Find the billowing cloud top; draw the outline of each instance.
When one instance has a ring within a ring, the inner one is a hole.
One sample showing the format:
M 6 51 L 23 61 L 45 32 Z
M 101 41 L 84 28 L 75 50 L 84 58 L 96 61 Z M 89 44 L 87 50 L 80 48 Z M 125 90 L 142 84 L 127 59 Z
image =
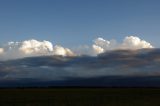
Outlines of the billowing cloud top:
M 153 48 L 153 46 L 148 42 L 144 40 L 142 40 L 139 38 L 135 36 L 128 36 L 124 38 L 123 42 L 119 44 L 114 40 L 106 40 L 102 38 L 98 38 L 94 40 L 94 42 L 93 46 L 92 46 L 95 52 L 95 53 L 100 54 L 98 53 L 103 53 L 103 52 L 112 50 L 121 49 L 129 49 L 133 50 L 138 49 L 149 48 Z
M 136 49 L 149 48 L 153 48 L 153 46 L 148 42 L 144 40 L 141 40 L 140 38 L 132 36 L 128 36 L 130 37 L 126 37 L 123 42 L 121 46 L 121 48 L 128 49 Z
M 95 55 L 106 52 L 107 51 L 123 49 L 131 49 L 133 50 L 138 49 L 149 48 L 153 48 L 153 47 L 150 43 L 135 36 L 128 36 L 126 37 L 125 37 L 122 43 L 117 43 L 117 41 L 115 40 L 106 40 L 102 38 L 98 38 L 94 40 L 94 45 L 93 43 L 92 47 L 88 46 L 83 47 L 82 45 L 79 49 L 81 49 L 76 51 L 78 51 L 77 53 L 74 49 L 72 50 L 68 48 L 63 47 L 59 45 L 53 45 L 51 42 L 47 41 L 40 41 L 32 39 L 31 40 L 27 40 L 20 42 L 8 42 L 8 44 L 1 46 L 0 51 L 0 60 L 3 60 L 20 58 L 33 56 L 56 55 L 66 56 L 85 55 Z
M 54 55 L 68 56 L 74 56 L 75 55 L 70 49 L 61 47 L 61 46 L 56 45 L 53 50 L 54 50 Z
M 53 51 L 53 46 L 51 42 L 47 41 L 42 41 L 42 42 L 35 40 L 27 40 L 29 41 L 24 41 L 22 42 L 20 47 L 19 50 L 25 54 L 43 54 L 48 53 Z
M 1 48 L 0 49 L 0 57 L 1 61 L 3 58 L 3 60 L 12 59 L 20 58 L 34 56 L 40 56 L 53 55 L 70 56 L 74 56 L 74 54 L 70 49 L 62 47 L 62 46 L 57 45 L 53 46 L 53 44 L 51 42 L 47 41 L 43 40 L 45 41 L 40 41 L 32 39 L 30 40 L 28 40 L 20 42 L 9 42 Z

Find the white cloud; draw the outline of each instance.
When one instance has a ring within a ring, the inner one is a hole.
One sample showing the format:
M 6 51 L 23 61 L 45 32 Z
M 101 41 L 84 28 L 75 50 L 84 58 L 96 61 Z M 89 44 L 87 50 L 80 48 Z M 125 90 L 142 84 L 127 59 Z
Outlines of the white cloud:
M 94 40 L 94 45 L 93 43 L 92 47 L 96 54 L 102 53 L 106 51 L 120 49 L 132 49 L 132 50 L 136 49 L 149 48 L 153 48 L 153 46 L 148 42 L 144 40 L 142 40 L 138 37 L 134 36 L 128 36 L 124 38 L 123 42 L 119 44 L 114 40 L 106 40 L 102 38 L 98 38 Z
M 92 46 L 96 54 L 97 53 L 100 54 L 98 53 L 103 53 L 104 51 L 105 50 L 101 47 L 94 44 Z
M 0 54 L 4 53 L 4 49 L 2 48 L 0 48 Z
M 57 45 L 53 48 L 54 54 L 55 55 L 68 56 L 74 56 L 74 54 L 71 50 L 67 48 L 63 48 L 62 46 Z
M 102 38 L 98 38 L 94 40 L 94 45 L 93 43 L 92 47 L 95 52 L 95 53 L 100 54 L 98 53 L 102 53 L 108 50 L 112 50 L 116 48 L 117 42 L 114 40 L 109 40 L 111 41 L 107 40 L 106 40 Z
M 20 42 L 8 42 L 7 44 L 0 48 L 0 59 L 5 59 L 3 60 L 9 59 L 13 59 L 26 57 L 35 56 L 54 55 L 68 56 L 83 55 L 97 55 L 97 54 L 112 50 L 121 49 L 136 49 L 149 48 L 153 48 L 153 47 L 150 43 L 135 36 L 128 36 L 126 37 L 125 37 L 122 43 L 117 43 L 117 41 L 115 40 L 106 40 L 102 38 L 98 38 L 94 40 L 94 44 L 92 46 L 88 46 L 88 45 L 76 47 L 76 49 L 73 49 L 74 53 L 69 49 L 67 48 L 65 48 L 59 45 L 53 45 L 51 42 L 47 41 L 40 41 L 32 39 L 31 40 L 27 40 Z M 74 54 L 75 53 L 77 54 Z
M 49 53 L 53 51 L 53 46 L 51 42 L 47 41 L 44 41 L 40 42 L 42 41 L 32 40 L 26 40 L 28 41 L 24 41 L 22 42 L 20 47 L 19 50 L 25 54 L 44 54 Z
M 20 42 L 9 42 L 5 45 L 4 46 L 3 48 L 0 48 L 0 53 L 3 53 L 3 58 L 1 55 L 0 59 L 6 60 L 7 59 L 13 59 L 26 57 L 35 56 L 53 55 L 55 55 L 70 56 L 74 56 L 74 54 L 70 49 L 62 47 L 63 46 L 59 46 L 57 45 L 53 46 L 53 44 L 51 42 L 47 41 L 43 40 L 45 41 L 40 41 L 32 39 L 31 40 L 27 40 Z M 5 53 L 2 52 L 6 51 L 5 52 Z
M 133 36 L 129 36 L 125 37 L 125 38 L 120 48 L 129 49 L 136 49 L 149 48 L 153 48 L 153 46 L 148 42 L 144 40 L 141 40 L 140 38 Z

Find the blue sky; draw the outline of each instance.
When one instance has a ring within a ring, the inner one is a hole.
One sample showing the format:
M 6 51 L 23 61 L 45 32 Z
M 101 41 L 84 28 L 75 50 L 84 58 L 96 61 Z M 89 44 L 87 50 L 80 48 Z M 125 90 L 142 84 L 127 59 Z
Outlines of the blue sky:
M 47 40 L 51 41 L 54 44 L 60 44 L 64 46 L 71 47 L 76 46 L 74 45 L 93 44 L 92 40 L 98 37 L 102 37 L 106 39 L 115 39 L 121 41 L 125 36 L 130 35 L 135 35 L 147 41 L 152 43 L 155 47 L 160 47 L 160 41 L 159 43 L 160 35 L 160 29 L 159 31 L 160 25 L 160 0 L 0 0 L 0 43 L 4 43 L 10 41 L 20 41 L 28 39 Z

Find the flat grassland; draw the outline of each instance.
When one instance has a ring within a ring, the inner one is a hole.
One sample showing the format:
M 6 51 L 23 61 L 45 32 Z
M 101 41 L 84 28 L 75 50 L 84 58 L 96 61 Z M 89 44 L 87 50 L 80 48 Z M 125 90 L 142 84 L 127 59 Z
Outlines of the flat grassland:
M 156 88 L 27 88 L 23 89 L 0 89 L 0 106 L 160 106 L 160 89 Z

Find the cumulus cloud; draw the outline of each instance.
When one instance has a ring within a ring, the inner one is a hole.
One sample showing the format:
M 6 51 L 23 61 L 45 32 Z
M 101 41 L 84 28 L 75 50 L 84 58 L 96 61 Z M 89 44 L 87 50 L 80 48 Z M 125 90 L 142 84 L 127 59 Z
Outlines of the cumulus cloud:
M 105 50 L 101 47 L 94 44 L 93 46 L 92 46 L 95 52 L 99 54 L 99 53 L 103 53 L 104 51 Z
M 92 46 L 93 49 L 96 54 L 102 53 L 107 51 L 121 49 L 129 49 L 133 50 L 147 48 L 153 48 L 153 46 L 148 42 L 144 40 L 142 40 L 138 37 L 134 36 L 129 36 L 125 37 L 122 43 L 117 43 L 116 40 L 106 40 L 102 38 L 98 38 L 94 40 L 94 44 Z
M 1 55 L 0 59 L 5 59 L 3 60 L 9 59 L 13 59 L 26 57 L 35 56 L 54 55 L 69 56 L 74 56 L 74 54 L 70 49 L 62 47 L 62 46 L 57 45 L 53 46 L 53 44 L 51 42 L 47 41 L 43 40 L 45 41 L 40 41 L 32 39 L 31 40 L 27 40 L 20 42 L 9 42 L 1 48 L 0 49 L 0 54 L 3 53 L 3 58 Z
M 75 56 L 88 55 L 92 55 L 96 56 L 98 54 L 103 53 L 107 51 L 117 50 L 122 49 L 129 49 L 133 50 L 147 48 L 153 48 L 153 47 L 150 43 L 135 36 L 126 36 L 122 42 L 123 43 L 119 43 L 115 40 L 106 40 L 102 38 L 98 38 L 93 41 L 95 43 L 91 46 L 87 45 L 81 46 L 79 46 L 74 49 L 65 48 L 59 45 L 54 45 L 50 42 L 45 40 L 43 41 L 34 40 L 34 39 L 22 41 L 23 42 L 8 42 L 6 45 L 2 46 L 1 45 L 0 51 L 1 57 L 0 55 L 0 60 L 2 59 L 6 60 L 7 59 L 13 59 L 26 57 L 35 56 L 53 55 L 70 56 Z
M 153 48 L 153 46 L 148 42 L 144 40 L 141 40 L 140 38 L 133 36 L 129 36 L 125 37 L 125 38 L 120 48 L 129 49 L 136 49 L 149 48 Z
M 109 40 L 111 41 L 107 40 L 106 40 L 102 38 L 98 38 L 94 40 L 94 45 L 93 43 L 92 47 L 96 54 L 102 53 L 108 50 L 112 50 L 116 48 L 116 46 L 117 42 L 114 40 Z
M 58 45 L 57 45 L 53 48 L 54 54 L 55 55 L 68 56 L 74 56 L 75 54 L 69 49 L 68 48 L 64 48 Z
M 53 51 L 53 46 L 51 42 L 47 41 L 44 41 L 40 42 L 42 41 L 32 40 L 26 40 L 28 41 L 24 41 L 22 42 L 20 47 L 19 50 L 25 54 L 45 54 Z

